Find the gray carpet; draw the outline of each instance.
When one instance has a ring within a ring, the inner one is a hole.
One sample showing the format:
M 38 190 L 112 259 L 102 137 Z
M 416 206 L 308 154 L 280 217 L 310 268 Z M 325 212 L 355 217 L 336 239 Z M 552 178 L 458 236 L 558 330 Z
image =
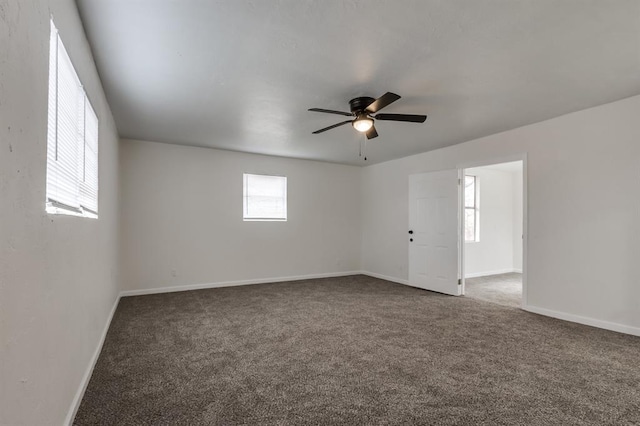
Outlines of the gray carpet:
M 640 425 L 640 338 L 543 317 L 509 307 L 470 298 L 446 296 L 363 276 L 340 278 L 269 284 L 123 298 L 118 307 L 101 354 L 74 423 L 79 425 L 314 424 L 553 425 Z
M 522 274 L 518 273 L 508 273 L 504 274 L 465 279 L 465 296 L 513 307 L 520 307 L 522 299 Z

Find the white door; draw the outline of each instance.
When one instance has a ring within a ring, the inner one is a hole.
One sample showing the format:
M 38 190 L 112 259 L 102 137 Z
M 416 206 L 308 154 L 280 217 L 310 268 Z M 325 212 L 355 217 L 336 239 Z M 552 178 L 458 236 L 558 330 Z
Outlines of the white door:
M 446 171 L 409 175 L 409 285 L 451 295 L 460 295 L 459 274 L 459 174 L 457 170 L 446 170 Z

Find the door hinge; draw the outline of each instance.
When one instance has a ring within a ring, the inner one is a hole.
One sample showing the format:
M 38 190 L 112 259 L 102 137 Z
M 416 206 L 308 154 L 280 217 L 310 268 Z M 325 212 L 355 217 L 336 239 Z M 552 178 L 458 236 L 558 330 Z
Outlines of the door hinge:
M 458 285 L 459 285 L 463 284 L 461 283 L 461 279 L 458 279 Z
M 462 179 L 458 178 L 458 183 L 459 187 L 461 184 L 461 180 Z

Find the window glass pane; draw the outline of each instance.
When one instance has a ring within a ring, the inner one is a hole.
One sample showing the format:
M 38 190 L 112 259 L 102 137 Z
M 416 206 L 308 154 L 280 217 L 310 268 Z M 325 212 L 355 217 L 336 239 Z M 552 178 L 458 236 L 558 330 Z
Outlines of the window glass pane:
M 248 184 L 248 191 L 247 195 L 253 197 L 257 196 L 276 197 L 283 197 L 284 194 L 286 178 L 278 176 L 255 175 L 247 174 Z
M 475 213 L 475 209 L 471 208 L 465 208 L 465 241 L 475 241 L 475 221 L 476 217 Z
M 47 149 L 47 169 L 46 192 L 48 198 L 53 194 L 56 189 L 56 171 L 57 149 L 56 145 L 57 131 L 57 117 L 56 113 L 57 109 L 57 46 L 58 38 L 56 28 L 51 21 L 50 32 L 50 45 L 49 68 L 49 85 L 48 108 L 48 126 Z
M 55 27 L 54 22 L 50 21 L 51 28 L 50 35 L 48 120 L 47 153 L 46 206 L 47 212 L 93 217 L 97 217 L 98 119 L 90 105 L 70 58 Z
M 282 176 L 275 176 L 244 174 L 244 211 L 243 218 L 246 220 L 287 220 L 287 178 Z
M 55 96 L 56 100 L 54 112 L 49 115 L 53 122 L 54 134 L 48 141 L 53 143 L 53 156 L 48 156 L 47 187 L 47 199 L 75 209 L 80 207 L 78 196 L 79 190 L 79 170 L 78 157 L 80 153 L 79 146 L 82 139 L 80 134 L 81 124 L 79 117 L 80 106 L 83 105 L 83 91 L 70 59 L 55 29 L 51 35 L 56 38 L 57 61 L 49 67 L 56 73 Z
M 272 197 L 254 196 L 249 199 L 246 218 L 284 218 L 283 212 L 284 208 L 283 199 L 276 197 Z
M 83 165 L 80 180 L 80 203 L 82 207 L 91 211 L 97 214 L 98 210 L 98 119 L 88 99 L 85 99 L 84 108 L 85 106 L 84 119 L 84 137 L 83 154 L 80 160 Z
M 465 176 L 465 207 L 475 207 L 475 192 L 476 194 L 475 185 L 475 176 Z

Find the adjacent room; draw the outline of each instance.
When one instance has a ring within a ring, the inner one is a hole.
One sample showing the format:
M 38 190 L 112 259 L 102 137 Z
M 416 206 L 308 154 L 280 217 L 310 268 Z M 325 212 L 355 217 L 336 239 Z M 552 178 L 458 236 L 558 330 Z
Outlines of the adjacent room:
M 523 209 L 523 161 L 517 161 L 464 169 L 464 210 L 463 214 L 464 226 L 464 294 L 469 297 L 515 307 L 520 307 L 522 303 L 523 287 Z
M 640 424 L 640 282 L 635 266 L 640 256 L 640 173 L 640 2 L 634 0 L 478 1 L 401 0 L 390 2 L 342 1 L 0 0 L 0 425 L 269 425 L 308 424 L 569 425 Z

